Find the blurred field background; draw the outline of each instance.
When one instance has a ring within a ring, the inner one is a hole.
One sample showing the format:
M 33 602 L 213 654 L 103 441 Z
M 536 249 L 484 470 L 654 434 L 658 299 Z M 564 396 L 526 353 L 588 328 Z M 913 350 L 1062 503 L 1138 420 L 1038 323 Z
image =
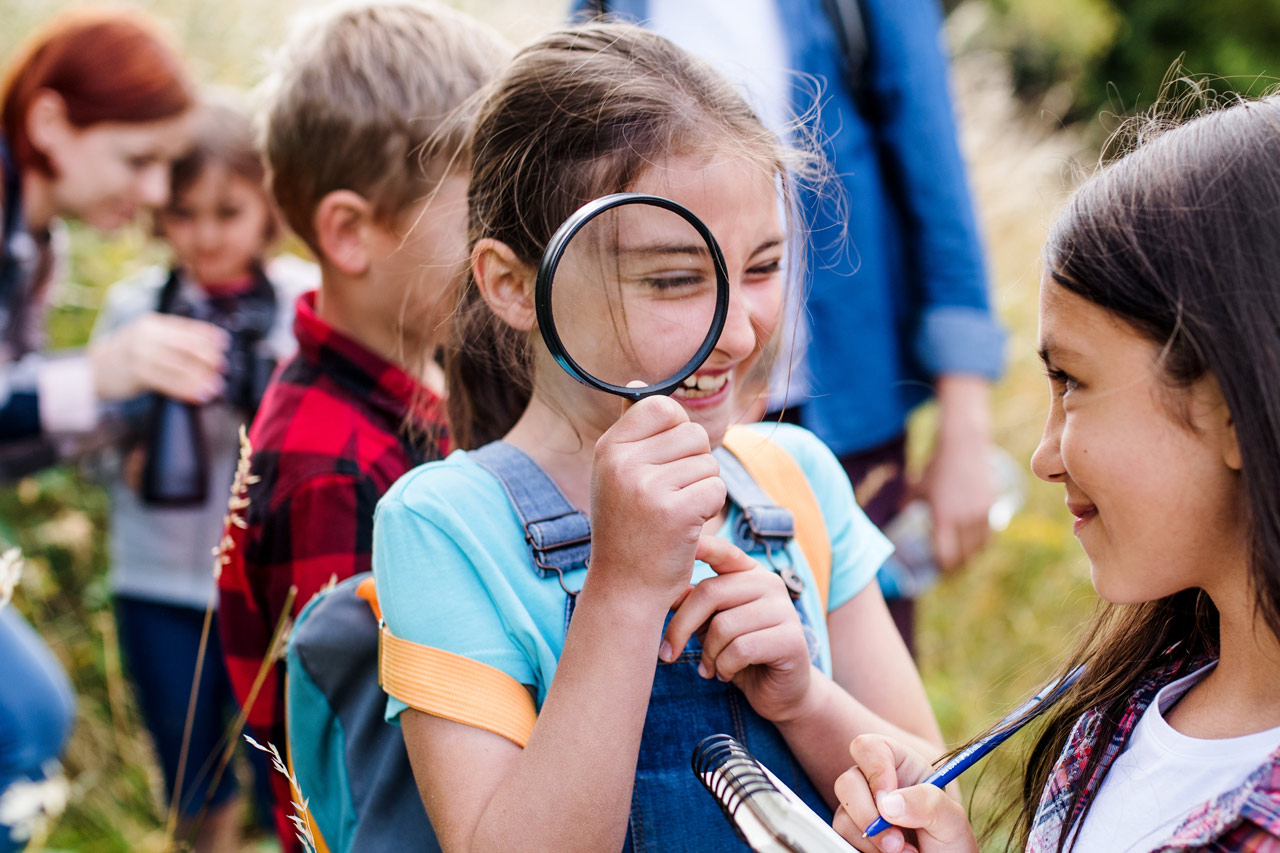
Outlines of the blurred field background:
M 1177 4 L 1152 0 L 967 0 L 949 4 L 948 38 L 955 56 L 954 75 L 966 152 L 988 247 L 995 301 L 1009 332 L 1009 371 L 995 391 L 995 440 L 1024 464 L 1038 440 L 1047 396 L 1034 351 L 1039 248 L 1045 230 L 1074 184 L 1096 163 L 1098 148 L 1120 115 L 1150 104 L 1171 64 L 1181 56 L 1188 70 L 1223 75 L 1216 86 L 1258 94 L 1280 66 L 1280 9 L 1275 0 L 1216 0 L 1211 4 Z M 161 851 L 164 843 L 160 777 L 120 667 L 105 576 L 105 493 L 72 467 L 60 467 L 0 490 L 0 540 L 21 546 L 30 563 L 14 603 L 37 625 L 73 677 L 80 699 L 78 725 L 65 761 L 72 785 L 68 809 L 45 842 L 46 850 Z M 922 603 L 919 658 L 929 694 L 949 741 L 961 742 L 997 718 L 1050 674 L 1064 649 L 1074 642 L 1094 604 L 1086 564 L 1074 540 L 1060 490 L 1035 482 L 1027 472 L 1028 503 L 989 550 L 958 575 L 943 580 Z M 183 45 L 200 80 L 247 88 L 261 79 L 271 47 L 281 41 L 289 15 L 306 4 L 298 0 L 153 0 L 139 4 L 164 20 Z M 163 254 L 138 229 L 106 240 L 81 230 L 75 234 L 72 283 L 59 293 L 49 332 L 57 345 L 83 344 L 106 285 Z M 564 8 L 558 0 L 464 0 L 453 4 L 487 20 L 518 43 L 558 22 Z M 68 3 L 61 0 L 0 0 L 0 56 L 7 56 L 25 33 Z M 987 817 L 997 796 L 992 780 L 1018 769 L 1016 742 L 991 758 L 985 782 L 974 793 L 976 813 Z M 932 413 L 925 409 L 916 436 L 927 437 Z M 928 450 L 921 441 L 911 449 L 917 459 Z M 999 832 L 987 846 L 1000 848 Z

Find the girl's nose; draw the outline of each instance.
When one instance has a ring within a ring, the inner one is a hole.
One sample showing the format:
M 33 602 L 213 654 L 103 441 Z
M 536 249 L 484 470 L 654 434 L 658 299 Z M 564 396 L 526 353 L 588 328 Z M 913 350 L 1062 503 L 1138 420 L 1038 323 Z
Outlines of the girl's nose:
M 739 286 L 731 286 L 728 310 L 724 327 L 716 347 L 736 359 L 746 358 L 756 347 L 756 332 L 751 319 L 751 313 Z
M 216 222 L 210 217 L 202 217 L 197 226 L 195 234 L 198 248 L 203 251 L 209 251 L 217 246 L 219 232 Z
M 1056 402 L 1051 408 L 1042 437 L 1031 458 L 1031 469 L 1037 477 L 1047 482 L 1056 482 L 1066 475 L 1060 452 L 1063 417 Z

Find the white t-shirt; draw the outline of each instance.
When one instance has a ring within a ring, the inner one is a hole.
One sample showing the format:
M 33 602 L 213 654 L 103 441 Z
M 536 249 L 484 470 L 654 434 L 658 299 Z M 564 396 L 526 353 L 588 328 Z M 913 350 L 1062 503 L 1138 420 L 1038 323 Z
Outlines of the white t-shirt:
M 1193 809 L 1242 784 L 1280 745 L 1280 727 L 1234 738 L 1206 739 L 1188 737 L 1173 729 L 1162 715 L 1217 664 L 1212 664 L 1162 688 L 1137 724 L 1127 746 L 1112 765 L 1079 832 L 1073 853 L 1148 853 L 1166 841 Z

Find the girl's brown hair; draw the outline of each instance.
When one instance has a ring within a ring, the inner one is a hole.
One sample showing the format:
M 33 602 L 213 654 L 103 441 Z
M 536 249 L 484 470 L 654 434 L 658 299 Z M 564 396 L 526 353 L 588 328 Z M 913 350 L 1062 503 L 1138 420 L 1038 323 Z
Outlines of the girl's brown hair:
M 478 112 L 470 143 L 471 179 L 468 196 L 468 245 L 488 236 L 508 245 L 522 262 L 534 268 L 555 229 L 577 208 L 600 195 L 627 190 L 649 166 L 671 155 L 726 151 L 744 154 L 745 164 L 759 163 L 786 183 L 815 170 L 812 159 L 782 147 L 728 81 L 709 66 L 659 36 L 635 26 L 597 22 L 549 34 L 520 52 L 492 88 Z M 533 380 L 529 334 L 509 327 L 493 316 L 470 275 L 461 280 L 445 361 L 451 435 L 459 447 L 473 448 L 506 434 L 529 402 Z
M 80 129 L 104 122 L 140 123 L 171 118 L 183 113 L 193 104 L 192 88 L 177 51 L 141 13 L 121 10 L 78 10 L 60 14 L 26 41 L 9 64 L 0 98 L 3 102 L 2 128 L 20 168 L 32 168 L 52 177 L 54 168 L 46 156 L 34 146 L 26 130 L 27 116 L 34 97 L 44 89 L 58 94 L 66 105 L 68 121 Z

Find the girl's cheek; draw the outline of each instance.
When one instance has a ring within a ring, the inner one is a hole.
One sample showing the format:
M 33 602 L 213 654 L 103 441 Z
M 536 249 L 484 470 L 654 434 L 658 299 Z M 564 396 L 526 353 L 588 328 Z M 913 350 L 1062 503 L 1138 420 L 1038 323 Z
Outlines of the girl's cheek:
M 783 297 L 781 283 L 745 288 L 744 296 L 753 325 L 757 330 L 762 343 L 769 341 L 778 330 L 782 320 Z

